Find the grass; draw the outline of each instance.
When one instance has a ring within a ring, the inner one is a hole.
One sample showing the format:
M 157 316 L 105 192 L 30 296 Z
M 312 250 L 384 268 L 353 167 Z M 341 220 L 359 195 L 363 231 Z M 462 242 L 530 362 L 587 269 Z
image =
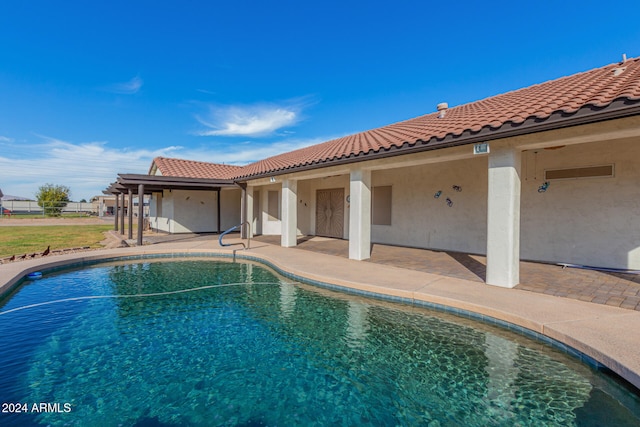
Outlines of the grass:
M 102 234 L 114 227 L 106 224 L 104 225 L 92 225 L 70 226 L 61 225 L 45 226 L 14 226 L 0 227 L 0 258 L 23 254 L 42 253 L 50 245 L 52 250 L 88 246 L 94 248 L 101 247 L 100 242 L 106 237 Z

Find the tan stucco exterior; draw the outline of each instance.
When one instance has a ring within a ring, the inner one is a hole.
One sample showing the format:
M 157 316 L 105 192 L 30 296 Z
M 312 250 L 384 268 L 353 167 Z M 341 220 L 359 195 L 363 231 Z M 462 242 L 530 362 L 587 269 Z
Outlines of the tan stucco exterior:
M 470 144 L 390 156 L 364 156 L 349 163 L 325 165 L 239 182 L 247 190 L 225 189 L 221 192 L 221 231 L 249 220 L 252 234 L 281 235 L 283 247 L 296 246 L 296 236 L 319 234 L 316 211 L 319 191 L 339 190 L 341 238 L 349 240 L 350 258 L 360 260 L 369 258 L 372 243 L 377 243 L 487 255 L 487 283 L 511 288 L 519 282 L 519 259 L 623 269 L 640 269 L 640 128 L 640 117 L 623 118 L 487 141 L 490 153 L 476 155 Z M 151 223 L 153 228 L 174 233 L 217 231 L 216 191 L 166 190 L 152 202 Z M 612 172 L 610 176 L 546 180 L 544 171 L 608 165 Z M 385 187 L 390 206 L 376 206 L 385 211 L 385 224 L 372 222 L 377 187 Z
M 625 269 L 640 269 L 640 118 L 628 118 L 490 141 L 490 154 L 474 155 L 472 145 L 461 146 L 280 175 L 271 182 L 264 178 L 246 182 L 255 191 L 260 191 L 262 207 L 266 206 L 268 191 L 277 191 L 282 204 L 282 183 L 296 181 L 296 231 L 302 235 L 315 235 L 315 199 L 318 189 L 343 188 L 345 196 L 344 239 L 352 239 L 353 216 L 350 177 L 356 169 L 371 171 L 371 187 L 388 186 L 392 187 L 391 225 L 370 225 L 370 242 L 414 247 L 485 254 L 491 243 L 513 266 L 521 259 Z M 613 164 L 614 176 L 550 180 L 546 192 L 537 191 L 545 183 L 545 170 L 588 167 Z M 264 208 L 260 217 L 252 219 L 264 234 L 281 234 L 282 221 L 265 221 Z M 504 174 L 499 155 L 508 157 L 513 164 L 511 171 Z M 494 226 L 489 225 L 489 200 L 494 200 Z M 517 274 L 507 279 L 507 286 L 517 285 Z M 496 176 L 490 182 L 490 172 Z
M 217 232 L 217 192 L 213 191 L 189 190 L 164 190 L 163 193 L 155 193 L 151 203 L 150 216 L 151 229 L 172 233 L 211 232 Z M 225 230 L 240 223 L 240 215 L 241 193 L 240 188 L 220 191 L 221 216 L 220 221 L 221 231 Z

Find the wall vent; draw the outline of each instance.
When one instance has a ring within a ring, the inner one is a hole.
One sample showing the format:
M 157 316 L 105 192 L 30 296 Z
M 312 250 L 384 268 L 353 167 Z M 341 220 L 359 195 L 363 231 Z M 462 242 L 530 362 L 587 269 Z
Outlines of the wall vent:
M 609 165 L 605 165 L 585 167 L 562 169 L 545 170 L 545 180 L 572 179 L 606 177 L 614 177 L 614 164 Z

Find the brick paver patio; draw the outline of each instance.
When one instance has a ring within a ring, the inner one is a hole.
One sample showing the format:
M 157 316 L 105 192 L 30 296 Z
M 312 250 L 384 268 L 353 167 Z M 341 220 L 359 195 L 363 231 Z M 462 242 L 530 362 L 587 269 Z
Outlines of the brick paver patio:
M 605 272 L 572 268 L 566 268 L 556 265 L 522 261 L 520 275 L 521 283 L 515 288 L 529 291 L 640 311 L 640 275 Z M 486 271 L 486 257 L 462 253 L 430 250 L 374 244 L 369 262 L 388 265 L 484 283 Z M 344 240 L 311 236 L 299 238 L 296 249 L 312 251 L 341 257 L 348 258 L 348 241 Z M 258 236 L 254 240 L 275 245 L 280 245 L 280 236 Z

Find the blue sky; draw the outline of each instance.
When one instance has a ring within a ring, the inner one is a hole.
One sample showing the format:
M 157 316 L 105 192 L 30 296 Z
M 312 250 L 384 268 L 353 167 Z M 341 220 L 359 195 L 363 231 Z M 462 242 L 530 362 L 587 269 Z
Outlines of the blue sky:
M 624 52 L 629 57 L 640 56 L 640 26 L 633 21 L 640 13 L 638 1 L 514 2 L 348 1 L 146 1 L 5 1 L 0 4 L 0 188 L 6 194 L 32 198 L 40 185 L 47 183 L 68 185 L 75 200 L 97 196 L 119 173 L 146 173 L 155 155 L 233 164 L 243 164 L 286 151 L 433 112 L 440 101 L 453 106 L 619 61 Z

